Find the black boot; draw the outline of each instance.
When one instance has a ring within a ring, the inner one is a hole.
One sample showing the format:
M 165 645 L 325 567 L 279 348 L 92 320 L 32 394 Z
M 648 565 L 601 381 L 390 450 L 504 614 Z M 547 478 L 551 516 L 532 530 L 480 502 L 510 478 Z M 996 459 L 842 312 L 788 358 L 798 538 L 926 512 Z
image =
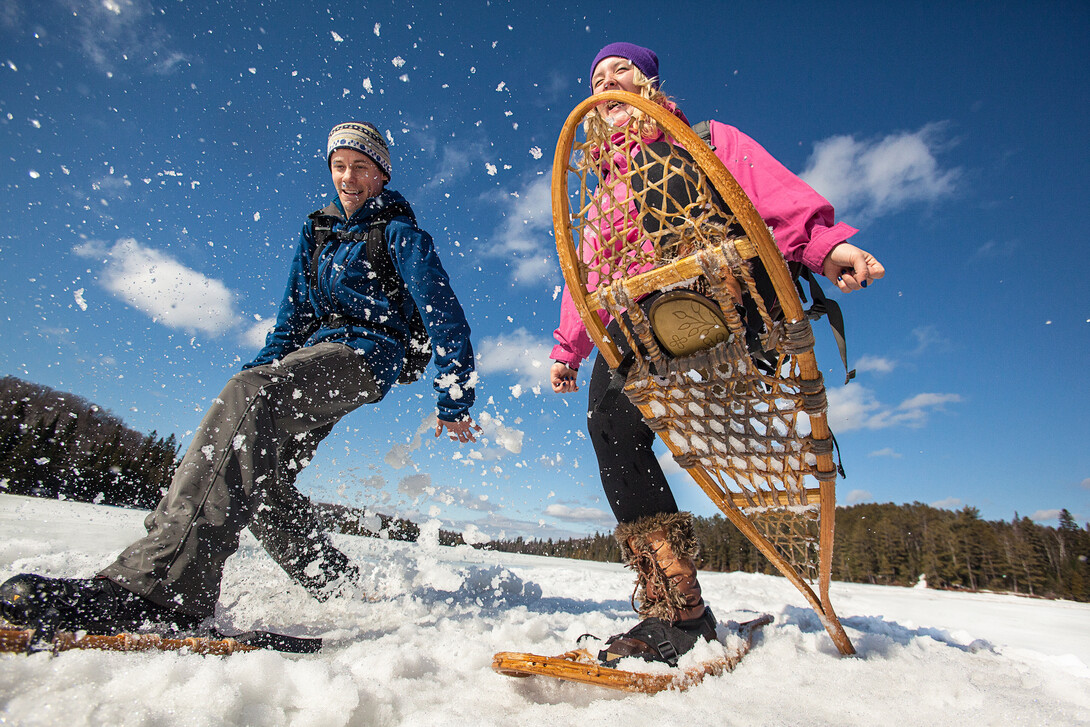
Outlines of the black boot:
M 14 625 L 47 632 L 60 631 L 84 631 L 96 634 L 111 634 L 149 628 L 156 631 L 185 631 L 195 629 L 204 619 L 158 605 L 129 591 L 102 577 L 89 579 L 48 578 L 33 574 L 20 574 L 0 585 L 0 616 Z

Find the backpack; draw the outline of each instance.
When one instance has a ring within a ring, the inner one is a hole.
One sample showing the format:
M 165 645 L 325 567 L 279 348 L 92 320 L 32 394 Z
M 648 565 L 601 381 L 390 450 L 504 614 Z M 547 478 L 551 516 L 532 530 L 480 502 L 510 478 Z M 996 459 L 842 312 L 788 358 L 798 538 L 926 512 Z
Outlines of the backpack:
M 311 260 L 309 284 L 316 288 L 316 270 L 319 259 L 330 241 L 365 241 L 367 259 L 383 290 L 395 309 L 400 310 L 405 299 L 411 304 L 412 312 L 409 321 L 409 337 L 407 341 L 401 333 L 390 327 L 375 321 L 362 322 L 340 314 L 333 314 L 322 319 L 332 323 L 342 318 L 344 324 L 353 324 L 379 330 L 402 341 L 406 352 L 405 363 L 397 380 L 397 384 L 410 384 L 421 378 L 432 356 L 431 341 L 418 307 L 412 297 L 391 259 L 385 236 L 386 225 L 395 217 L 406 216 L 416 226 L 415 216 L 408 204 L 396 203 L 382 209 L 370 220 L 367 231 L 362 235 L 341 230 L 333 232 L 333 225 L 343 220 L 334 204 L 310 214 L 315 244 Z

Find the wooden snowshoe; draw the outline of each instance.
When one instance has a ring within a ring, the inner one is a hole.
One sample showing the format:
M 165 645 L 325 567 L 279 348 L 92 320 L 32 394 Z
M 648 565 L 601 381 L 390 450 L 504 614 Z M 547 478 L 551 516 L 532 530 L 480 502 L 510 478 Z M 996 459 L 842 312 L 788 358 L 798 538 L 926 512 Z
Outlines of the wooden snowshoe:
M 814 338 L 793 277 L 768 228 L 741 187 L 708 146 L 683 121 L 659 105 L 627 92 L 609 91 L 582 101 L 567 119 L 558 141 L 552 175 L 552 201 L 556 243 L 567 287 L 591 339 L 614 372 L 614 387 L 621 387 L 681 465 L 728 518 L 800 590 L 818 614 L 841 654 L 855 653 L 829 599 L 837 471 L 823 379 L 814 354 Z M 608 126 L 593 109 L 604 101 L 620 101 L 639 111 L 625 128 Z M 604 312 L 618 322 L 623 336 L 611 341 L 599 313 Z
M 737 632 L 743 643 L 717 659 L 684 669 L 674 669 L 670 673 L 630 671 L 603 666 L 587 649 L 572 650 L 558 656 L 549 657 L 526 653 L 502 652 L 495 654 L 492 665 L 493 670 L 501 674 L 515 677 L 544 676 L 630 692 L 655 693 L 670 689 L 682 691 L 697 685 L 706 677 L 715 676 L 732 671 L 750 650 L 755 632 L 772 621 L 771 615 L 765 615 L 737 626 Z
M 0 653 L 32 653 L 40 651 L 59 652 L 78 649 L 92 649 L 114 651 L 187 651 L 202 655 L 225 656 L 240 652 L 267 649 L 291 653 L 314 653 L 321 649 L 322 639 L 287 636 L 263 631 L 255 631 L 229 636 L 214 632 L 209 635 L 188 636 L 183 634 L 126 633 L 107 635 L 88 634 L 68 632 L 54 632 L 50 638 L 40 639 L 32 629 L 0 627 Z

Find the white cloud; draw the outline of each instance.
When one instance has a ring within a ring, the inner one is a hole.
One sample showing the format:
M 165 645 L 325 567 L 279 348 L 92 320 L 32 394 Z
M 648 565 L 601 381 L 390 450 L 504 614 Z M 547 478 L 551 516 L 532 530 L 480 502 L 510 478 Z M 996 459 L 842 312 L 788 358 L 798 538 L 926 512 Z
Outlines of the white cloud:
M 686 473 L 686 470 L 677 463 L 670 451 L 666 451 L 658 456 L 657 459 L 662 470 L 665 475 L 681 475 Z
M 845 386 L 827 389 L 829 403 L 828 418 L 831 428 L 838 433 L 859 429 L 881 429 L 894 426 L 922 427 L 932 412 L 943 410 L 944 404 L 962 402 L 962 397 L 956 394 L 922 393 L 910 397 L 894 408 L 879 402 L 871 390 L 857 383 L 853 383 Z
M 1019 242 L 1014 240 L 998 241 L 993 239 L 986 242 L 978 247 L 971 256 L 972 259 L 990 259 L 1010 257 L 1015 254 L 1020 246 Z
M 896 362 L 887 358 L 868 355 L 864 355 L 859 358 L 854 367 L 857 372 L 862 373 L 866 372 L 887 373 L 893 371 L 896 366 Z
M 944 350 L 950 348 L 950 342 L 932 325 L 918 327 L 912 330 L 912 336 L 917 340 L 917 345 L 912 355 L 920 355 L 929 350 L 939 349 Z
M 839 216 L 867 220 L 897 211 L 915 202 L 931 202 L 951 195 L 961 174 L 959 169 L 942 169 L 936 157 L 942 147 L 943 124 L 929 124 L 917 131 L 892 134 L 880 139 L 858 140 L 850 136 L 837 136 L 817 142 L 805 169 L 800 176 L 835 205 Z
M 950 497 L 931 503 L 930 506 L 938 509 L 956 510 L 961 508 L 963 503 L 959 498 L 953 497 Z
M 275 327 L 275 319 L 271 319 L 259 320 L 249 327 L 242 333 L 241 338 L 243 344 L 250 348 L 256 349 L 260 349 L 264 347 L 267 335 Z
M 903 457 L 903 455 L 892 448 L 886 447 L 872 452 L 867 456 L 872 457 L 886 457 L 895 459 L 899 459 Z
M 898 406 L 898 409 L 902 411 L 912 411 L 930 408 L 940 408 L 947 403 L 956 403 L 962 400 L 961 395 L 953 394 L 921 393 L 907 399 Z
M 1080 483 L 1080 487 L 1090 490 L 1090 478 L 1086 478 Z
M 844 499 L 844 504 L 851 505 L 862 503 L 873 499 L 873 495 L 869 491 L 857 489 L 849 492 Z
M 1030 515 L 1030 519 L 1036 522 L 1040 522 L 1055 521 L 1059 518 L 1061 510 L 1059 509 L 1050 509 L 1046 510 L 1039 510 Z
M 238 315 L 234 306 L 234 295 L 222 282 L 190 269 L 164 253 L 143 245 L 132 238 L 122 238 L 109 248 L 99 243 L 86 243 L 72 249 L 78 256 L 89 258 L 105 258 L 99 281 L 104 288 L 128 305 L 141 311 L 166 327 L 217 334 L 238 324 Z
M 414 132 L 414 141 L 420 144 L 426 153 L 432 158 L 438 156 L 439 160 L 436 166 L 429 174 L 427 183 L 422 187 L 427 191 L 446 187 L 456 180 L 469 174 L 482 155 L 486 153 L 486 147 L 479 143 L 453 144 L 441 143 L 437 137 L 422 130 Z
M 549 369 L 551 363 L 548 357 L 552 348 L 552 341 L 537 338 L 523 327 L 519 327 L 509 334 L 483 338 L 477 348 L 477 369 L 482 376 L 497 373 L 516 375 L 520 384 L 527 387 L 544 386 L 549 385 Z
M 545 515 L 568 522 L 586 522 L 611 527 L 615 520 L 613 515 L 597 508 L 587 507 L 571 507 L 561 504 L 550 504 L 545 510 Z
M 493 416 L 486 411 L 481 411 L 477 421 L 482 430 L 482 436 L 495 443 L 507 452 L 514 454 L 521 453 L 524 435 L 524 431 L 505 425 L 501 418 Z
M 58 33 L 56 37 L 68 39 L 74 37 L 80 49 L 93 66 L 104 72 L 113 73 L 122 68 L 131 68 L 136 65 L 153 74 L 166 75 L 182 64 L 191 62 L 189 58 L 173 48 L 172 40 L 154 7 L 148 0 L 102 0 L 88 3 L 83 0 L 65 0 L 64 4 L 72 10 L 65 19 L 74 25 L 73 32 Z
M 550 176 L 543 175 L 534 179 L 516 194 L 503 198 L 503 210 L 504 220 L 496 230 L 487 253 L 490 257 L 500 257 L 506 260 L 516 282 L 529 285 L 541 285 L 542 279 L 556 271 L 556 250 L 552 232 L 551 197 Z

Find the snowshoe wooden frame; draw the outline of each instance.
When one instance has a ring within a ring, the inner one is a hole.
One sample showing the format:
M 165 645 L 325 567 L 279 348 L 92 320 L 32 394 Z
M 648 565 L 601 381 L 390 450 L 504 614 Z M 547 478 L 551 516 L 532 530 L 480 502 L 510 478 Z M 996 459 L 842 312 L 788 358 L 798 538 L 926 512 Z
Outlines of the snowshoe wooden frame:
M 218 639 L 199 637 L 170 638 L 155 634 L 126 633 L 111 635 L 77 634 L 70 632 L 59 632 L 42 650 L 58 653 L 63 651 L 92 649 L 114 651 L 179 651 L 185 649 L 198 654 L 224 656 L 239 652 L 256 650 L 260 647 L 247 645 L 230 638 Z M 26 653 L 34 646 L 34 631 L 29 629 L 0 628 L 0 652 Z
M 41 651 L 56 653 L 72 650 L 143 651 L 188 651 L 196 654 L 214 656 L 227 656 L 237 653 L 268 649 L 289 653 L 312 653 L 321 649 L 321 639 L 290 637 L 264 632 L 249 632 L 235 638 L 223 636 L 180 636 L 172 637 L 149 633 L 125 633 L 102 635 L 61 631 L 54 633 L 48 641 L 40 644 L 33 629 L 0 626 L 0 653 L 27 653 Z
M 567 287 L 590 336 L 613 370 L 622 365 L 622 350 L 607 334 L 599 310 L 617 319 L 634 358 L 624 390 L 681 465 L 726 516 L 810 602 L 842 655 L 855 652 L 830 603 L 829 586 L 834 534 L 836 470 L 824 383 L 813 352 L 813 335 L 792 276 L 768 228 L 741 187 L 708 146 L 686 124 L 658 104 L 626 92 L 612 91 L 592 96 L 575 107 L 560 133 L 552 170 L 552 207 L 557 248 Z M 680 359 L 662 352 L 637 301 L 650 293 L 677 288 L 694 289 L 718 305 L 732 333 L 729 340 Z M 640 112 L 625 129 L 588 124 L 581 142 L 576 133 L 598 104 L 610 101 L 626 103 Z M 665 182 L 676 174 L 686 175 L 684 196 L 672 198 Z M 650 148 L 642 137 L 653 139 L 659 130 L 675 142 Z M 770 279 L 774 294 L 759 292 L 761 275 Z M 607 244 L 593 244 L 604 235 Z
M 602 666 L 587 649 L 574 650 L 555 657 L 549 657 L 526 653 L 502 652 L 495 654 L 492 665 L 493 670 L 503 675 L 516 677 L 545 676 L 629 692 L 654 693 L 669 689 L 685 690 L 698 684 L 706 677 L 719 675 L 732 671 L 750 650 L 755 632 L 772 621 L 771 615 L 765 615 L 738 626 L 738 634 L 743 640 L 742 644 L 718 659 L 672 673 L 658 673 L 636 672 Z

